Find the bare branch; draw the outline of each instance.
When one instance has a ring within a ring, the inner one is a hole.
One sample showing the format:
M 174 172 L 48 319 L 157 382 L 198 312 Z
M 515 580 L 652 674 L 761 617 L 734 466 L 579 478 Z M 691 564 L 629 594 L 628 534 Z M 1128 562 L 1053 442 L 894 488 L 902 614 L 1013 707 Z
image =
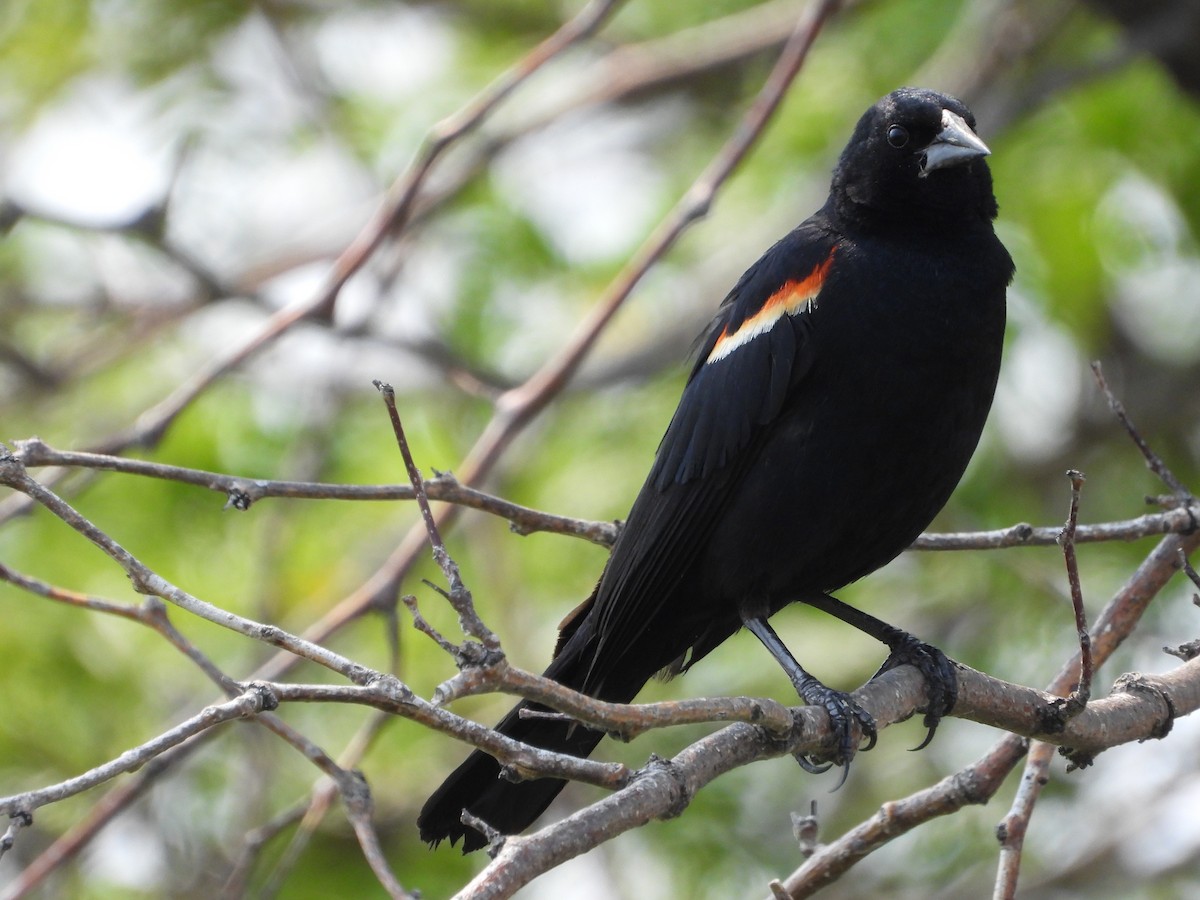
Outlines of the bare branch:
M 364 778 L 358 773 L 347 773 L 346 782 L 340 789 L 347 815 L 366 859 L 377 879 L 393 900 L 418 900 L 418 895 L 410 894 L 402 887 L 388 864 L 372 820 L 373 806 L 369 788 Z
M 73 467 L 126 473 L 199 486 L 226 496 L 228 505 L 242 511 L 267 498 L 367 501 L 414 500 L 415 492 L 411 485 L 392 484 L 364 485 L 265 479 L 220 473 L 119 456 L 57 449 L 34 437 L 14 442 L 16 456 L 28 469 L 42 466 Z M 460 483 L 451 472 L 441 472 L 422 482 L 427 498 L 477 510 L 508 520 L 516 534 L 546 532 L 580 537 L 602 546 L 611 546 L 620 532 L 620 523 L 573 518 L 530 508 Z M 1200 511 L 1200 502 L 1182 502 L 1172 495 L 1165 511 L 1114 522 L 1076 525 L 1075 544 L 1133 540 L 1195 530 Z M 923 551 L 958 551 L 1050 546 L 1057 545 L 1062 526 L 1038 526 L 1020 523 L 1001 529 L 972 532 L 924 533 L 909 549 Z
M 31 827 L 33 821 L 32 817 L 27 811 L 15 811 L 10 814 L 10 822 L 8 827 L 0 838 L 0 860 L 14 846 L 17 834 L 23 828 Z
M 378 673 L 347 658 L 278 628 L 236 615 L 199 599 L 162 578 L 50 490 L 28 476 L 18 459 L 7 452 L 0 451 L 0 482 L 27 495 L 85 537 L 122 567 L 138 592 L 159 597 L 208 621 L 285 650 L 338 672 L 357 684 L 366 683 L 379 677 Z
M 1189 561 L 1186 554 L 1181 549 L 1180 554 L 1180 565 L 1186 575 L 1196 587 L 1200 588 L 1200 575 Z M 1193 599 L 1196 604 L 1200 606 L 1200 595 L 1194 595 Z
M 764 730 L 742 723 L 732 725 L 694 743 L 670 760 L 652 759 L 624 789 L 530 835 L 506 837 L 494 860 L 457 896 L 461 898 L 506 898 L 541 873 L 651 819 L 677 817 L 701 788 L 729 770 L 762 759 L 800 752 L 818 742 L 817 734 L 828 730 L 828 716 L 812 707 L 794 709 L 798 724 L 786 741 L 771 737 Z M 1048 739 L 1108 742 L 1114 725 L 1126 741 L 1151 737 L 1161 721 L 1161 704 L 1153 696 L 1119 693 L 1094 703 L 1067 724 L 1064 733 Z M 1035 691 L 999 682 L 967 668 L 961 672 L 959 700 L 954 713 L 977 721 L 996 718 L 1040 730 L 1041 712 L 1052 698 Z M 925 700 L 925 682 L 914 667 L 902 666 L 881 676 L 854 693 L 855 700 L 873 715 L 881 728 L 911 715 Z M 936 793 L 924 792 L 899 823 L 889 821 L 876 835 L 885 841 L 931 817 L 955 811 L 967 802 L 984 802 L 980 783 L 944 781 Z M 1156 679 L 1156 687 L 1172 698 L 1179 710 L 1200 708 L 1200 661 L 1183 665 L 1168 675 Z M 983 787 L 994 791 L 1008 770 L 996 765 L 986 772 Z M 814 853 L 806 867 L 826 859 L 827 846 Z M 885 815 L 894 820 L 898 807 L 890 803 Z M 786 886 L 793 897 L 807 895 L 794 891 L 790 878 Z
M 198 486 L 227 496 L 227 505 L 244 512 L 260 500 L 271 498 L 374 501 L 414 500 L 416 495 L 412 485 L 358 485 L 264 479 L 226 474 L 107 454 L 59 450 L 34 437 L 14 442 L 16 457 L 28 468 L 45 466 L 70 467 L 119 472 Z M 434 478 L 421 482 L 427 498 L 483 511 L 508 520 L 515 534 L 550 532 L 581 537 L 603 546 L 611 546 L 619 530 L 617 523 L 583 520 L 532 509 L 462 484 L 450 472 L 438 472 Z
M 1001 848 L 993 900 L 1014 900 L 1016 893 L 1024 840 L 1033 811 L 1042 789 L 1048 781 L 1049 766 L 1054 757 L 1054 745 L 1046 743 L 1033 742 L 1029 752 L 1020 785 L 1009 812 L 997 827 L 996 832 Z
M 1003 529 L 975 532 L 945 533 L 924 533 L 914 543 L 910 549 L 926 551 L 977 550 L 1056 545 L 1063 526 L 1034 526 L 1022 523 Z M 1193 501 L 1161 513 L 1149 514 L 1122 521 L 1089 525 L 1077 525 L 1074 544 L 1116 541 L 1131 541 L 1147 537 L 1156 537 L 1166 534 L 1188 534 L 1196 529 L 1196 516 L 1200 514 L 1200 506 Z
M 1111 410 L 1144 457 L 1147 466 L 1181 500 L 1190 503 L 1193 498 L 1191 493 L 1166 465 L 1159 455 L 1152 449 L 1138 431 L 1122 404 L 1109 387 L 1104 377 L 1101 365 L 1097 360 L 1091 363 L 1092 372 L 1099 387 L 1104 394 Z
M 145 621 L 147 617 L 145 608 L 115 602 L 54 586 L 45 581 L 17 572 L 0 562 L 0 579 L 26 591 L 55 601 L 90 610 L 109 614 L 136 621 Z
M 467 635 L 476 639 L 492 654 L 500 651 L 499 638 L 482 622 L 475 609 L 472 594 L 462 580 L 460 569 L 447 550 L 424 490 L 424 482 L 412 456 L 396 406 L 394 390 L 390 385 L 375 381 L 376 388 L 381 392 L 410 481 L 429 539 L 434 559 L 443 572 L 449 586 L 446 596 L 459 618 L 460 627 Z
M 993 898 L 997 900 L 1013 900 L 1016 894 L 1025 834 L 1042 789 L 1048 782 L 1049 765 L 1054 756 L 1054 748 L 1050 743 L 1034 742 L 1027 757 L 1021 784 L 1009 812 L 997 828 L 997 837 L 1001 846 Z M 1060 535 L 1080 650 L 1080 675 L 1076 687 L 1067 697 L 1060 709 L 1064 717 L 1071 718 L 1083 711 L 1089 700 L 1093 670 L 1090 637 L 1087 626 L 1075 545 L 1081 489 L 1085 479 L 1081 472 L 1070 470 L 1066 473 L 1071 482 L 1071 496 L 1068 519 Z
M 1071 498 L 1068 519 L 1060 537 L 1066 567 L 1080 653 L 1080 675 L 1076 687 L 1067 697 L 1062 712 L 1069 717 L 1075 715 L 1087 704 L 1090 694 L 1093 671 L 1091 644 L 1083 600 L 1075 546 L 1075 540 L 1078 524 L 1078 511 L 1081 489 L 1085 479 L 1082 473 L 1075 470 L 1069 470 L 1067 474 L 1071 481 Z
M 903 800 L 888 803 L 873 818 L 824 846 L 783 882 L 793 898 L 806 897 L 837 879 L 874 850 L 931 819 L 955 811 L 965 804 L 986 803 L 1028 750 L 1028 740 L 1010 733 L 974 764 Z M 1099 668 L 1133 631 L 1150 602 L 1174 574 L 1178 551 L 1190 552 L 1200 546 L 1200 531 L 1164 537 L 1110 602 L 1092 626 L 1090 634 L 1095 668 Z M 1079 655 L 1065 665 L 1048 687 L 1048 694 L 1066 694 L 1079 680 Z M 1068 727 L 1075 727 L 1083 715 L 1069 721 Z M 904 809 L 903 817 L 895 816 L 896 809 Z
M 282 832 L 299 822 L 305 815 L 305 807 L 293 807 L 277 815 L 265 824 L 248 832 L 243 836 L 241 850 L 222 888 L 221 895 L 222 900 L 233 900 L 246 896 L 249 878 L 256 861 L 265 846 Z
M 362 704 L 439 727 L 469 734 L 473 742 L 497 755 L 519 778 L 550 775 L 581 780 L 622 791 L 633 782 L 622 766 L 592 762 L 523 745 L 399 692 L 385 680 L 368 686 L 255 683 L 234 699 L 208 708 L 160 736 L 80 776 L 53 786 L 0 799 L 0 811 L 10 815 L 30 812 L 138 768 L 195 735 L 235 718 L 250 718 L 286 702 L 329 702 Z M 1142 685 L 1153 684 L 1153 692 L 1133 688 L 1126 679 L 1109 698 L 1093 703 L 1058 732 L 1049 733 L 1044 710 L 1052 698 L 1034 690 L 1004 683 L 964 667 L 961 672 L 959 701 L 954 714 L 1093 752 L 1122 743 L 1154 737 L 1162 729 L 1162 697 L 1168 698 L 1173 715 L 1186 715 L 1200 708 L 1200 660 L 1195 660 L 1166 675 L 1136 679 Z M 811 707 L 792 709 L 790 727 L 782 736 L 742 721 L 696 743 L 672 760 L 685 781 L 686 800 L 673 790 L 651 797 L 639 788 L 640 809 L 620 812 L 621 831 L 668 812 L 663 803 L 685 803 L 702 785 L 723 772 L 757 759 L 824 749 L 835 740 L 825 712 Z M 917 670 L 904 665 L 867 684 L 854 695 L 883 727 L 909 717 L 923 701 L 924 681 Z M 346 803 L 356 805 L 361 829 L 370 810 L 357 777 L 340 770 L 333 772 Z M 730 698 L 709 701 L 709 721 L 730 721 L 748 704 L 769 709 L 772 701 Z M 678 724 L 690 718 L 664 716 L 675 704 L 628 706 L 619 714 L 637 718 L 644 710 L 651 725 Z M 581 815 L 587 820 L 605 805 L 605 801 L 544 830 L 575 829 Z M 596 843 L 615 833 L 606 828 L 576 836 Z M 639 781 L 658 766 L 653 762 L 633 779 Z M 548 694 L 529 691 L 530 696 L 549 701 Z M 373 853 L 368 837 L 363 852 Z M 709 759 L 711 749 L 721 750 Z
M 671 725 L 737 721 L 760 725 L 776 736 L 788 733 L 794 724 L 791 712 L 777 701 L 757 698 L 698 698 L 637 705 L 609 703 L 569 689 L 550 679 L 523 671 L 504 663 L 496 665 L 475 667 L 465 670 L 438 687 L 432 700 L 436 705 L 444 705 L 457 698 L 500 690 L 551 707 L 578 721 L 628 740 L 652 729 Z
M 120 774 L 137 770 L 153 758 L 195 736 L 225 722 L 240 718 L 249 718 L 273 707 L 271 695 L 257 685 L 246 690 L 239 696 L 227 702 L 210 706 L 161 735 L 124 753 L 115 759 L 79 776 L 51 786 L 0 799 L 0 809 L 9 815 L 30 813 L 40 807 L 75 795 L 110 780 Z

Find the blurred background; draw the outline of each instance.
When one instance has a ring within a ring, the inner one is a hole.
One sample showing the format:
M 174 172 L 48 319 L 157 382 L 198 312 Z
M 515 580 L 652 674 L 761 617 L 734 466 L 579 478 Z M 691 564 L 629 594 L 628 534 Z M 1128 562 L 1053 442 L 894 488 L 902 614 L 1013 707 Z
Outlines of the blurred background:
M 683 384 L 691 343 L 742 270 L 825 199 L 829 172 L 857 117 L 884 92 L 912 83 L 963 96 L 992 150 L 1001 235 L 1017 262 L 1005 363 L 995 408 L 977 459 L 935 529 L 961 530 L 1062 522 L 1068 505 L 1067 467 L 1085 471 L 1082 521 L 1134 518 L 1161 488 L 1104 406 L 1087 366 L 1097 358 L 1145 436 L 1187 485 L 1200 485 L 1200 13 L 1193 0 L 878 0 L 850 4 L 827 26 L 778 115 L 713 206 L 639 285 L 567 391 L 510 445 L 484 486 L 516 502 L 584 519 L 620 519 L 637 491 Z M 430 131 L 583 6 L 575 0 L 455 0 L 423 2 L 7 0 L 0 16 L 0 441 L 38 436 L 58 448 L 104 447 L 208 362 L 243 344 L 276 309 L 311 298 Z M 603 29 L 527 81 L 489 121 L 438 161 L 411 221 L 346 286 L 332 316 L 302 322 L 206 390 L 155 440 L 125 451 L 163 462 L 259 478 L 375 483 L 405 480 L 372 378 L 393 383 L 418 463 L 427 475 L 459 465 L 490 418 L 495 397 L 533 372 L 571 336 L 616 273 L 738 124 L 805 3 L 628 1 Z M 222 607 L 299 633 L 370 577 L 418 518 L 413 504 L 267 500 L 242 513 L 200 488 L 122 475 L 75 475 L 56 486 L 88 517 L 170 581 Z M 538 880 L 523 896 L 589 898 L 757 897 L 800 863 L 787 815 L 817 799 L 824 838 L 834 837 L 878 808 L 971 762 L 999 736 L 975 723 L 948 719 L 923 753 L 919 721 L 888 729 L 838 793 L 785 758 L 730 774 L 703 792 L 681 818 L 634 831 Z M 216 695 L 200 672 L 156 634 L 131 622 L 54 604 L 0 585 L 0 794 L 20 793 L 85 771 L 193 714 Z M 1200 729 L 1183 719 L 1167 741 L 1112 750 L 1082 773 L 1057 763 L 1026 840 L 1023 897 L 1182 897 L 1200 894 Z M 41 889 L 46 897 L 215 897 L 252 832 L 309 795 L 316 770 L 260 728 L 232 726 L 127 810 Z M 1060 551 L 910 553 L 841 596 L 1004 680 L 1043 686 L 1074 651 L 1074 635 Z M 447 536 L 481 611 L 517 664 L 540 671 L 553 645 L 556 621 L 591 591 L 607 551 L 573 537 L 511 534 L 505 521 L 470 513 Z M 376 737 L 362 761 L 391 863 L 405 887 L 445 897 L 487 861 L 421 845 L 413 821 L 427 792 L 465 752 L 450 740 L 396 719 Z M 1017 776 L 992 804 L 934 822 L 873 855 L 826 896 L 975 897 L 991 893 L 997 824 Z M 120 570 L 44 511 L 15 515 L 11 497 L 0 495 L 0 562 L 63 587 L 136 603 Z M 252 897 L 384 896 L 336 807 L 297 858 L 281 866 L 292 828 L 267 843 L 249 880 Z M 774 621 L 799 658 L 827 683 L 850 690 L 876 670 L 881 648 L 810 610 L 788 609 Z M 756 693 L 789 700 L 791 686 L 752 638 L 737 637 L 681 680 L 650 686 L 644 698 Z M 1172 668 L 1161 648 L 1200 633 L 1188 585 L 1177 579 L 1096 683 L 1101 696 L 1119 673 Z M 0 888 L 105 795 L 106 787 L 43 809 L 0 864 Z M 1081 546 L 1084 598 L 1094 615 L 1154 543 Z M 172 620 L 228 673 L 242 678 L 271 655 L 263 646 L 176 612 Z M 451 660 L 401 619 L 397 674 L 424 696 L 454 671 Z M 314 705 L 282 713 L 336 757 L 368 714 Z M 392 619 L 375 614 L 341 629 L 330 646 L 375 668 L 389 667 Z M 599 752 L 640 766 L 651 752 L 668 756 L 710 728 L 665 730 Z M 423 562 L 403 583 L 441 628 L 456 627 L 422 577 L 439 577 Z M 488 697 L 454 709 L 490 723 L 510 702 Z M 599 795 L 572 786 L 554 816 Z

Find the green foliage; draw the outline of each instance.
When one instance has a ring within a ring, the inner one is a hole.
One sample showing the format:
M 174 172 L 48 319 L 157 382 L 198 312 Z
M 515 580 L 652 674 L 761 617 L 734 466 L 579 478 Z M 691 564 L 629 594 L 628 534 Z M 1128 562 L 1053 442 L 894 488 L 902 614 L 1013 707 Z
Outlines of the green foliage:
M 238 174 L 206 165 L 244 137 L 223 132 L 243 103 L 262 101 L 229 65 L 228 48 L 254 27 L 275 29 L 288 83 L 305 99 L 273 138 L 243 138 L 272 159 L 264 178 L 320 143 L 382 194 L 426 133 L 561 22 L 564 4 L 479 0 L 420 9 L 452 33 L 437 80 L 400 97 L 329 86 L 308 41 L 346 10 L 397 12 L 390 4 L 290 5 L 184 0 L 150 3 L 23 0 L 0 11 L 0 139 L 15 146 L 71 88 L 103 76 L 146 89 L 153 132 L 189 143 L 169 202 L 170 246 L 204 262 L 249 301 L 191 296 L 195 309 L 124 295 L 108 250 L 133 238 L 23 218 L 0 245 L 0 440 L 38 435 L 56 447 L 86 447 L 125 428 L 211 359 L 239 345 L 273 310 L 274 273 L 328 265 L 369 212 L 355 196 L 334 212 L 303 205 L 316 183 L 266 202 L 297 211 L 283 234 L 263 230 L 245 258 L 219 248 L 226 233 L 273 211 Z M 369 311 L 295 329 L 321 349 L 276 344 L 214 384 L 141 456 L 179 466 L 260 478 L 368 484 L 405 480 L 372 376 L 393 381 L 413 453 L 425 473 L 459 468 L 493 413 L 489 395 L 521 381 L 564 345 L 625 259 L 599 255 L 575 266 L 504 170 L 505 149 L 463 174 L 463 187 L 380 253 Z M 509 446 L 485 487 L 520 504 L 583 518 L 619 519 L 638 490 L 688 368 L 677 334 L 688 316 L 699 325 L 747 263 L 823 197 L 829 169 L 858 113 L 881 93 L 917 78 L 949 40 L 972 41 L 970 5 L 958 0 L 911 0 L 857 6 L 829 27 L 770 129 L 700 222 L 642 282 L 573 384 Z M 1010 330 L 1013 347 L 1042 322 L 1065 329 L 1080 359 L 1103 358 L 1133 414 L 1186 483 L 1200 484 L 1195 383 L 1200 343 L 1165 364 L 1129 338 L 1122 287 L 1157 266 L 1195 266 L 1200 213 L 1200 110 L 1149 59 L 1029 100 L 1005 131 L 988 135 L 1005 239 L 1017 258 L 1021 311 Z M 159 479 L 77 473 L 55 489 L 126 548 L 195 597 L 301 633 L 369 579 L 418 519 L 413 504 L 268 499 L 236 512 L 220 493 Z M 192 664 L 140 624 L 62 606 L 0 584 L 0 655 L 9 678 L 0 725 L 0 793 L 13 793 L 73 776 L 170 727 L 218 695 Z M 652 874 L 652 885 L 618 872 L 609 884 L 616 896 L 749 896 L 798 863 L 785 816 L 817 799 L 826 839 L 861 820 L 879 806 L 970 762 L 994 735 L 973 723 L 949 721 L 927 752 L 906 753 L 920 738 L 917 722 L 888 730 L 837 795 L 786 759 L 736 772 L 704 790 L 681 818 L 633 832 L 602 852 Z M 924 635 L 970 665 L 1028 685 L 1048 680 L 1074 646 L 1058 550 L 1047 548 L 992 553 L 910 554 L 843 593 L 843 599 Z M 240 849 L 240 837 L 308 796 L 316 772 L 282 743 L 238 722 L 129 814 L 162 835 L 162 893 L 211 897 Z M 1137 516 L 1143 495 L 1162 490 L 1085 385 L 1059 424 L 1065 439 L 1044 453 L 1026 453 L 995 422 L 967 478 L 936 526 L 950 530 L 1061 523 L 1067 509 L 1066 467 L 1085 470 L 1085 521 Z M 519 665 L 541 667 L 561 617 L 589 593 L 604 565 L 604 549 L 560 536 L 512 534 L 504 521 L 467 513 L 447 540 L 483 615 Z M 606 127 L 632 134 L 615 154 L 650 170 L 648 207 L 664 213 L 738 124 L 771 60 L 762 56 L 604 108 Z M 389 859 L 405 886 L 447 897 L 483 863 L 419 846 L 412 823 L 427 792 L 465 751 L 445 737 L 396 719 L 362 759 Z M 945 819 L 862 866 L 837 896 L 977 895 L 992 879 L 996 806 Z M 42 510 L 0 525 L 0 562 L 63 587 L 137 605 L 126 579 L 98 550 Z M 611 42 L 651 40 L 756 4 L 627 2 L 597 43 L 552 66 L 500 111 L 504 127 L 561 89 Z M 337 810 L 323 821 L 279 895 L 291 898 L 383 895 Z M 788 609 L 777 618 L 781 634 L 822 679 L 849 689 L 875 671 L 880 649 L 809 609 Z M 648 687 L 645 698 L 737 693 L 790 696 L 776 665 L 743 634 L 682 679 Z M 1121 39 L 1111 26 L 1075 15 L 979 98 L 1017 97 L 1045 71 L 1095 66 Z M 227 673 L 245 678 L 271 656 L 266 647 L 174 611 L 174 623 Z M 1088 607 L 1095 612 L 1148 551 L 1146 543 L 1080 548 Z M 455 670 L 449 657 L 411 627 L 400 609 L 397 674 L 425 697 Z M 315 705 L 283 710 L 284 717 L 337 756 L 369 713 Z M 390 619 L 372 612 L 330 640 L 336 650 L 381 670 L 390 666 Z M 442 578 L 425 556 L 402 583 L 436 627 L 457 639 L 456 618 L 422 578 Z M 599 753 L 640 766 L 652 752 L 668 756 L 709 729 L 660 731 Z M 58 887 L 74 897 L 156 896 L 79 863 Z M 43 843 L 84 817 L 103 790 L 38 812 L 37 837 Z M 491 722 L 509 703 L 493 696 L 459 702 L 453 711 Z M 251 883 L 263 885 L 295 830 L 269 842 Z M 444 171 L 454 176 L 487 139 L 454 150 Z M 1047 882 L 1059 876 L 1055 858 L 1028 850 Z M 23 372 L 19 356 L 61 379 L 49 384 Z M 1139 875 L 1117 871 L 1113 890 L 1140 890 Z M 1166 212 L 1136 220 L 1124 196 Z M 0 865 L 1 883 L 28 859 L 10 853 Z M 295 679 L 332 682 L 333 674 L 305 665 Z M 567 800 L 594 800 L 595 789 L 571 788 Z M 587 135 L 595 109 L 573 112 Z M 164 245 L 138 240 L 138 252 L 159 255 Z
M 92 60 L 87 46 L 91 35 L 88 0 L 67 0 L 48 4 L 35 0 L 15 0 L 4 11 L 0 26 L 0 81 L 10 102 L 19 101 L 18 111 L 29 115 L 71 79 L 87 70 Z

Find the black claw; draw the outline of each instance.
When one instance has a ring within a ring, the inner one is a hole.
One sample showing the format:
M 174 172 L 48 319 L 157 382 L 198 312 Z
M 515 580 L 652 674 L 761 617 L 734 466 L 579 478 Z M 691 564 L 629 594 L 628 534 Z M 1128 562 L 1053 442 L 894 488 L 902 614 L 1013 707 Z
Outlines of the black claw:
M 952 711 L 957 699 L 958 682 L 954 664 L 942 651 L 906 633 L 900 632 L 892 646 L 892 651 L 875 676 L 901 665 L 912 665 L 918 669 L 926 681 L 928 698 L 923 723 L 927 729 L 926 738 L 913 751 L 922 750 L 931 743 L 941 719 Z
M 857 752 L 873 749 L 877 740 L 877 730 L 873 717 L 858 705 L 849 694 L 833 690 L 818 683 L 809 683 L 801 695 L 807 704 L 824 708 L 828 715 L 837 740 L 837 751 L 825 765 L 820 765 L 820 761 L 809 756 L 798 755 L 797 758 L 804 770 L 815 773 L 827 771 L 833 765 L 840 765 L 842 769 L 841 777 L 833 790 L 837 790 L 847 780 L 850 764 Z M 856 723 L 865 745 L 860 748 L 854 727 Z
M 850 766 L 850 761 L 846 760 L 842 766 L 841 775 L 838 782 L 830 791 L 830 793 L 838 791 L 845 783 L 848 777 Z
M 925 737 L 917 746 L 910 748 L 910 752 L 916 752 L 925 749 L 932 741 L 937 729 L 938 722 L 929 723 L 929 715 L 927 714 L 923 723 L 927 728 L 927 732 Z
M 831 769 L 834 764 L 831 762 L 819 763 L 807 754 L 798 753 L 793 756 L 800 766 L 807 772 L 811 774 L 818 775 L 823 774 Z
M 858 748 L 858 752 L 866 752 L 871 750 L 876 746 L 878 737 L 877 730 L 873 718 L 869 717 L 869 723 L 865 723 L 860 720 L 860 726 L 867 744 Z

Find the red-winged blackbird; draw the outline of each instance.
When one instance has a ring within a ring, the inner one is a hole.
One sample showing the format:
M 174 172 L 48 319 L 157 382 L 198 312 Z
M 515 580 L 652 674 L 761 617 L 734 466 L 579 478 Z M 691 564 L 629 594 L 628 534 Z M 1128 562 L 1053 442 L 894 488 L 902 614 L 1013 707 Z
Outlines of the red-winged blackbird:
M 805 703 L 823 705 L 841 736 L 835 760 L 847 766 L 856 749 L 854 722 L 872 745 L 875 723 L 847 694 L 827 688 L 801 668 L 767 622 L 787 603 L 802 602 L 826 611 L 888 645 L 886 669 L 904 662 L 916 664 L 929 681 L 928 736 L 957 696 L 954 669 L 942 652 L 830 596 L 833 591 L 883 566 L 911 543 L 948 500 L 977 444 L 996 386 L 1005 324 L 1005 290 L 1015 268 L 992 228 L 997 209 L 984 146 L 964 103 L 928 90 L 901 89 L 882 99 L 862 116 L 834 171 L 829 198 L 823 208 L 776 244 L 743 275 L 719 308 L 645 483 L 592 597 L 565 621 L 547 677 L 606 701 L 629 702 L 660 669 L 684 671 L 745 625 L 779 660 Z M 504 834 L 528 828 L 565 784 L 557 779 L 508 782 L 494 758 L 476 750 L 429 799 L 417 820 L 424 841 L 464 838 L 464 852 L 484 846 L 485 837 L 459 820 L 464 808 Z M 554 719 L 518 717 L 523 702 L 497 725 L 502 734 L 540 747 L 586 757 L 603 734 Z

